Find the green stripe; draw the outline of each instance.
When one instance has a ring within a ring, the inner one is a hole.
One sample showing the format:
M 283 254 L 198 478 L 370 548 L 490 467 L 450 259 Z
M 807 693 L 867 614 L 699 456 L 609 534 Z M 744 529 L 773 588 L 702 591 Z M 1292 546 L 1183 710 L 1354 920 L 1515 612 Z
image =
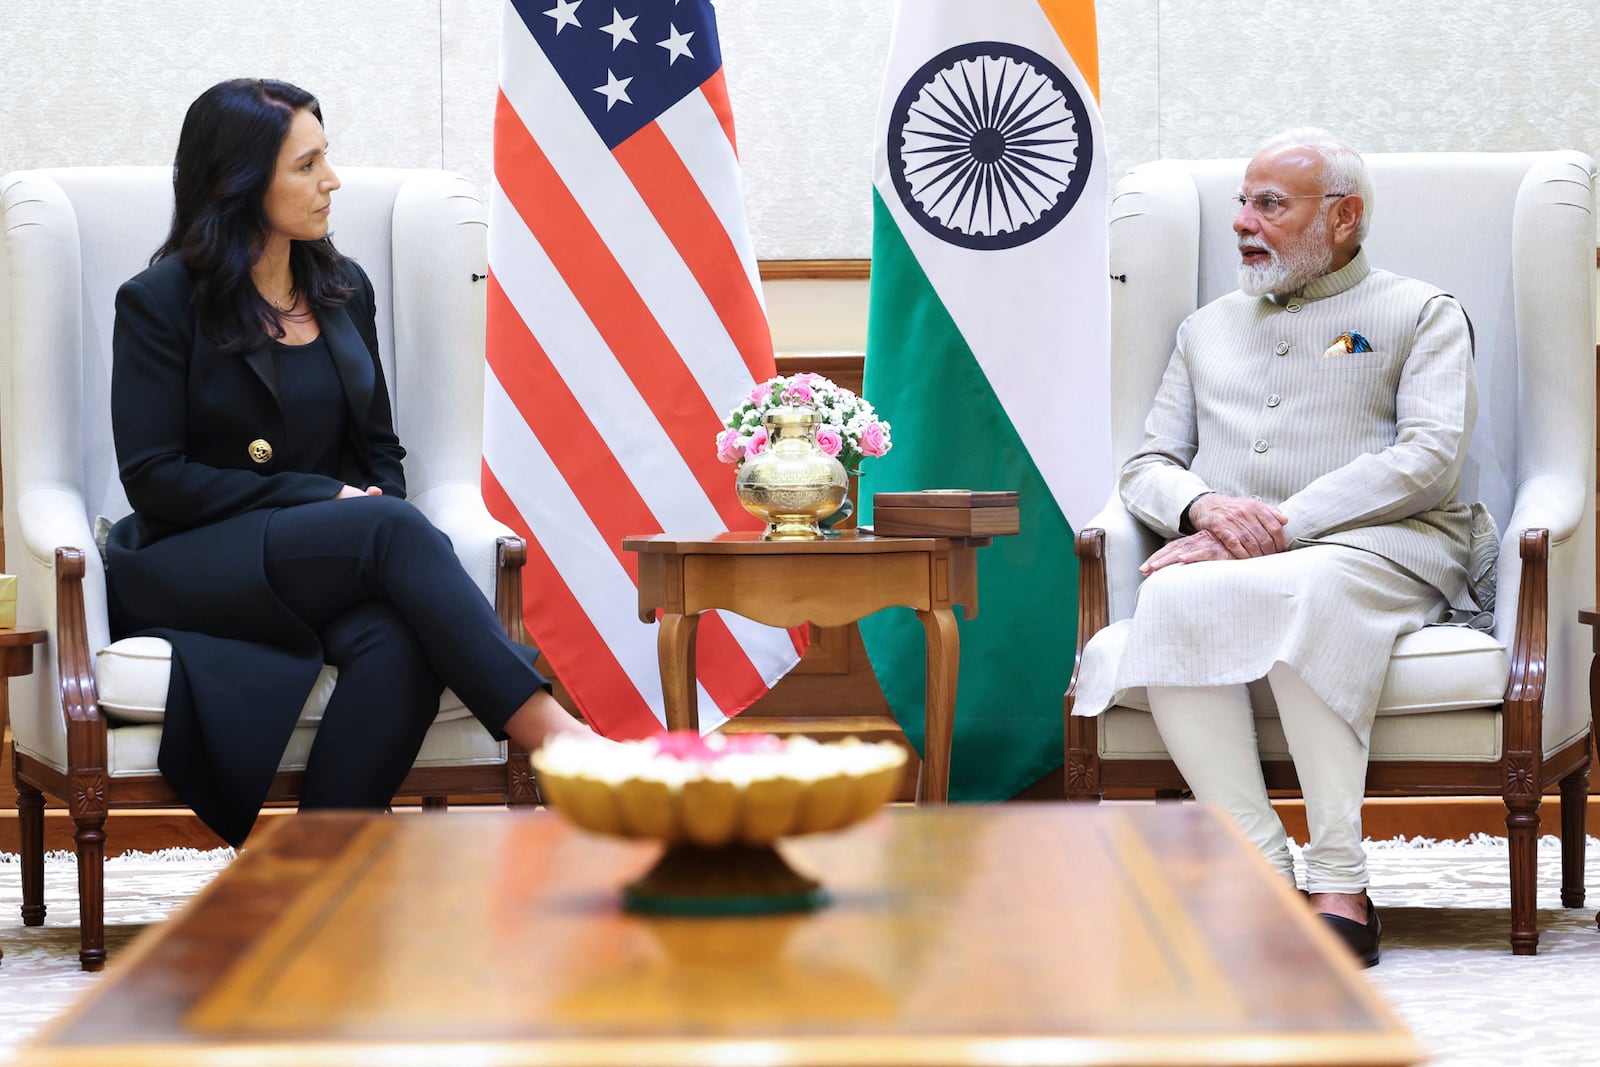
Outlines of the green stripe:
M 961 647 L 951 784 L 951 799 L 988 802 L 1008 798 L 1060 765 L 1063 757 L 1062 699 L 1071 677 L 1075 647 L 1077 572 L 1070 527 L 968 347 L 876 192 L 865 394 L 891 426 L 893 447 L 886 457 L 866 462 L 861 487 L 863 524 L 870 522 L 872 493 L 932 488 L 1015 489 L 1020 495 L 1022 534 L 998 539 L 978 552 L 980 615 L 970 622 L 958 616 Z M 925 634 L 912 612 L 894 609 L 871 616 L 859 624 L 875 672 L 895 717 L 920 752 L 923 744 Z M 984 253 L 972 253 L 974 269 L 985 268 Z

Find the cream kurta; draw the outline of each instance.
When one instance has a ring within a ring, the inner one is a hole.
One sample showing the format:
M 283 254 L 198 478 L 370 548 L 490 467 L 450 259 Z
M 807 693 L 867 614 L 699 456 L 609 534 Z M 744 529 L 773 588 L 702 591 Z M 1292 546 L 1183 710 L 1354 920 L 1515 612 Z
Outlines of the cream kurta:
M 1128 511 L 1165 537 L 1178 537 L 1181 512 L 1195 496 L 1207 490 L 1262 499 L 1286 512 L 1291 552 L 1268 557 L 1170 566 L 1144 583 L 1133 619 L 1117 623 L 1090 641 L 1080 665 L 1075 713 L 1095 715 L 1146 685 L 1218 685 L 1258 679 L 1281 660 L 1366 738 L 1395 638 L 1420 626 L 1445 606 L 1472 607 L 1467 570 L 1472 515 L 1456 494 L 1477 407 L 1470 334 L 1465 314 L 1453 298 L 1421 282 L 1370 269 L 1361 251 L 1349 264 L 1290 297 L 1252 297 L 1235 291 L 1186 319 L 1146 424 L 1145 443 L 1121 470 L 1120 492 Z M 1362 334 L 1372 351 L 1323 355 L 1346 332 Z

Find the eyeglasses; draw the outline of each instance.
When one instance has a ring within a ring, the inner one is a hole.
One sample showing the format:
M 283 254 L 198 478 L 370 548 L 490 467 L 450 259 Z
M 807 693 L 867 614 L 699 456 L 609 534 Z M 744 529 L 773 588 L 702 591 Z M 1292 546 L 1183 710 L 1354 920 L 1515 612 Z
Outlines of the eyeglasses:
M 1248 195 L 1239 194 L 1235 197 L 1241 209 L 1247 204 L 1251 206 L 1259 217 L 1268 221 L 1274 220 L 1286 210 L 1288 201 L 1300 199 L 1322 199 L 1341 198 L 1352 194 L 1344 193 L 1305 194 L 1290 196 L 1269 192 Z

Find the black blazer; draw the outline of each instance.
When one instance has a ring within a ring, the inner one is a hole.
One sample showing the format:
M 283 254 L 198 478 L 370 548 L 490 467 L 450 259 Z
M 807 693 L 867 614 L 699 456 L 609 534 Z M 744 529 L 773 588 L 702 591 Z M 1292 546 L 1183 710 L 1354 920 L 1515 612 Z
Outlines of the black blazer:
M 267 519 L 276 508 L 333 499 L 344 485 L 378 485 L 386 495 L 404 497 L 403 451 L 396 439 L 376 341 L 373 288 L 363 271 L 351 263 L 354 293 L 346 306 L 317 314 L 349 406 L 349 436 L 338 479 L 280 468 L 284 424 L 269 345 L 245 355 L 224 355 L 199 327 L 192 281 L 178 257 L 167 257 L 122 285 L 116 297 L 111 412 L 121 478 L 134 512 L 114 526 L 107 543 L 109 610 L 113 638 L 148 633 L 171 641 L 173 656 L 159 761 L 161 772 L 190 807 L 227 842 L 239 844 L 255 822 L 302 706 L 324 661 L 316 633 L 279 601 L 266 582 L 263 555 Z
M 333 499 L 344 484 L 380 487 L 386 495 L 404 497 L 403 451 L 395 434 L 378 351 L 373 287 L 364 272 L 351 262 L 355 291 L 345 307 L 319 313 L 318 320 L 342 382 L 349 413 L 344 481 L 279 468 L 276 458 L 285 433 L 271 350 L 265 342 L 246 355 L 224 355 L 199 327 L 193 282 L 177 255 L 160 261 L 122 285 L 117 294 L 111 400 L 114 437 L 122 481 L 145 541 L 254 509 Z

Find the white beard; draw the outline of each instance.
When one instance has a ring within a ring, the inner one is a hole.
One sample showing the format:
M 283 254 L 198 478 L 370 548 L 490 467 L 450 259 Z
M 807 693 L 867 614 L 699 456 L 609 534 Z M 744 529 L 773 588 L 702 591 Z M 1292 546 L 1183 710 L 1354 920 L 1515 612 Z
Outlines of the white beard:
M 1299 291 L 1312 281 L 1329 272 L 1333 261 L 1333 250 L 1324 233 L 1311 227 L 1286 243 L 1281 249 L 1272 247 L 1259 238 L 1239 238 L 1239 248 L 1265 251 L 1270 258 L 1263 264 L 1241 263 L 1238 270 L 1238 283 L 1241 290 L 1250 296 L 1285 295 Z

